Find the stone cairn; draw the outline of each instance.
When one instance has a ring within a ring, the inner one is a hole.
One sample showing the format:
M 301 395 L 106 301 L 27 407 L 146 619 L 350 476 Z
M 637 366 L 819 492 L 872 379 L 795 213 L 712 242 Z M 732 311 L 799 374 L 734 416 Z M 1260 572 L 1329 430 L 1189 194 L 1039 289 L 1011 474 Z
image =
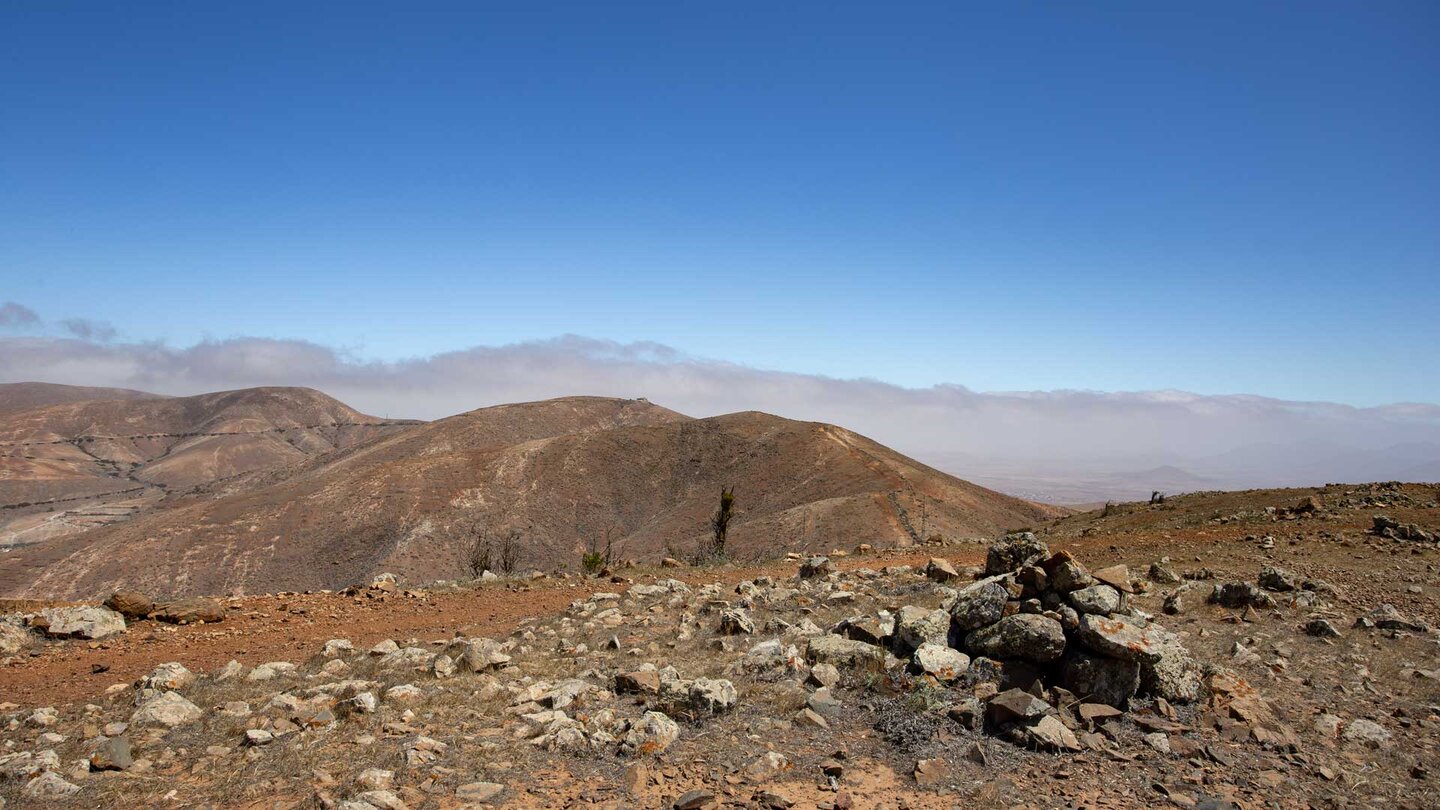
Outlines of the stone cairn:
M 845 619 L 827 635 L 812 640 L 806 654 L 812 664 L 828 663 L 851 667 L 868 662 L 877 670 L 886 667 L 885 650 L 904 660 L 917 676 L 947 684 L 969 685 L 973 696 L 951 710 L 952 717 L 971 728 L 981 728 L 1019 745 L 1046 750 L 1081 750 L 1075 732 L 1120 715 L 1137 696 L 1182 704 L 1198 701 L 1204 689 L 1202 668 L 1176 637 L 1128 602 L 1134 588 L 1124 565 L 1091 572 L 1067 551 L 1053 552 L 1031 532 L 1013 534 L 990 547 L 982 577 L 960 587 L 935 611 L 908 605 L 897 612 Z M 960 575 L 944 560 L 933 560 L 927 571 L 931 578 L 954 586 Z

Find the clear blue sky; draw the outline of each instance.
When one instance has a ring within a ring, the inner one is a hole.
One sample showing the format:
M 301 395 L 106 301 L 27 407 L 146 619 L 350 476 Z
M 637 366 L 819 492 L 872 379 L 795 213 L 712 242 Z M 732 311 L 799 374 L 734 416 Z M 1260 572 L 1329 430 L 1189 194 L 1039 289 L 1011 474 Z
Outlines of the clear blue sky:
M 52 317 L 82 316 L 114 322 L 124 339 L 180 343 L 242 335 L 302 337 L 384 359 L 571 333 L 665 343 L 695 354 L 772 368 L 923 385 L 949 381 L 980 389 L 1180 389 L 1354 402 L 1440 401 L 1440 2 L 762 3 L 85 3 L 8 1 L 0 9 L 0 294 Z

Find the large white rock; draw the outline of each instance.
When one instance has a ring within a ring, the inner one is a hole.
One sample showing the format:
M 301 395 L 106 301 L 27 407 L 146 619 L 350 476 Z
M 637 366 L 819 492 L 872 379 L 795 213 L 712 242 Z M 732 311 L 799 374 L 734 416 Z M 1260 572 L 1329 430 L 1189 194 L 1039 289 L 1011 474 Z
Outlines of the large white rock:
M 32 622 L 50 636 L 60 638 L 100 639 L 123 632 L 127 627 L 123 615 L 108 608 L 97 606 L 51 608 L 40 611 L 40 620 Z
M 161 725 L 170 728 L 198 720 L 203 714 L 200 708 L 179 694 L 173 691 L 167 691 L 146 701 L 132 714 L 131 721 L 132 725 Z

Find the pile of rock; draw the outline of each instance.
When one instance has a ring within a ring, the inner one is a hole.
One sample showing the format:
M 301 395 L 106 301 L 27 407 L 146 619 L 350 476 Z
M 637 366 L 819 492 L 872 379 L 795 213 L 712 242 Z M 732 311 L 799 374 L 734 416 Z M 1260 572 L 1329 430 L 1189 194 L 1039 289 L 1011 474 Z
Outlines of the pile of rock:
M 1410 523 L 1403 523 L 1383 515 L 1376 515 L 1372 517 L 1373 525 L 1371 530 L 1372 534 L 1392 539 L 1426 543 L 1440 542 L 1440 533 L 1426 531 L 1416 524 Z
M 1176 636 L 1127 603 L 1135 588 L 1124 565 L 1091 572 L 1068 552 L 1051 553 L 1047 545 L 1028 532 L 1013 535 L 990 547 L 983 577 L 955 591 L 940 610 L 906 606 L 895 613 L 851 617 L 839 623 L 830 634 L 811 639 L 805 656 L 812 663 L 880 671 L 902 658 L 916 675 L 944 683 L 963 681 L 973 686 L 976 697 L 956 710 L 960 720 L 976 727 L 984 723 L 990 730 L 1022 744 L 1049 749 L 1076 749 L 1074 729 L 1103 716 L 1117 715 L 1139 694 L 1177 703 L 1196 702 L 1203 690 L 1201 669 Z
M 1272 566 L 1266 566 L 1261 569 L 1256 582 L 1232 581 L 1215 584 L 1208 598 L 1210 603 L 1233 609 L 1243 609 L 1249 616 L 1254 610 L 1278 608 L 1282 599 L 1292 607 L 1308 608 L 1317 606 L 1326 598 L 1335 596 L 1335 588 L 1323 580 L 1298 577 L 1283 569 Z

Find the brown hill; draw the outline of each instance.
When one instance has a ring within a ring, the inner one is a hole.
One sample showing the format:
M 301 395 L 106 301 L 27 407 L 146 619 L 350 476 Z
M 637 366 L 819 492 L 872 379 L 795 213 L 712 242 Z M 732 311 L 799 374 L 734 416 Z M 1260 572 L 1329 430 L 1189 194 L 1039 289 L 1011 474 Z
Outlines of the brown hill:
M 260 592 L 340 587 L 388 569 L 413 582 L 462 576 L 469 538 L 519 532 L 522 567 L 575 568 L 587 543 L 609 537 L 624 556 L 653 559 L 667 553 L 686 554 L 698 546 L 722 485 L 735 485 L 739 511 L 729 533 L 732 556 L 743 558 L 869 542 L 876 545 L 909 545 L 927 534 L 980 535 L 1047 520 L 1061 511 L 1005 496 L 938 472 L 845 429 L 751 412 L 694 420 L 640 400 L 569 398 L 478 410 L 406 430 L 338 455 L 277 472 L 255 474 L 224 485 L 225 497 L 201 498 L 68 540 L 13 552 L 0 558 L 0 595 L 94 596 L 126 583 L 165 594 Z
M 151 397 L 143 395 L 117 399 L 76 401 L 18 410 L 0 416 L 0 543 L 21 532 L 34 537 L 53 537 L 89 527 L 89 520 L 73 520 L 63 509 L 82 506 L 85 516 L 113 517 L 128 514 L 135 506 L 218 479 L 299 461 L 354 445 L 412 422 L 394 423 L 364 415 L 315 390 L 295 388 L 258 388 L 188 397 Z M 66 398 L 64 386 L 47 386 L 39 393 L 26 383 L 19 399 Z M 89 393 L 116 389 L 81 389 Z
M 162 395 L 127 389 L 75 386 L 36 382 L 0 383 L 0 416 L 31 409 L 66 403 L 95 400 L 162 399 Z

